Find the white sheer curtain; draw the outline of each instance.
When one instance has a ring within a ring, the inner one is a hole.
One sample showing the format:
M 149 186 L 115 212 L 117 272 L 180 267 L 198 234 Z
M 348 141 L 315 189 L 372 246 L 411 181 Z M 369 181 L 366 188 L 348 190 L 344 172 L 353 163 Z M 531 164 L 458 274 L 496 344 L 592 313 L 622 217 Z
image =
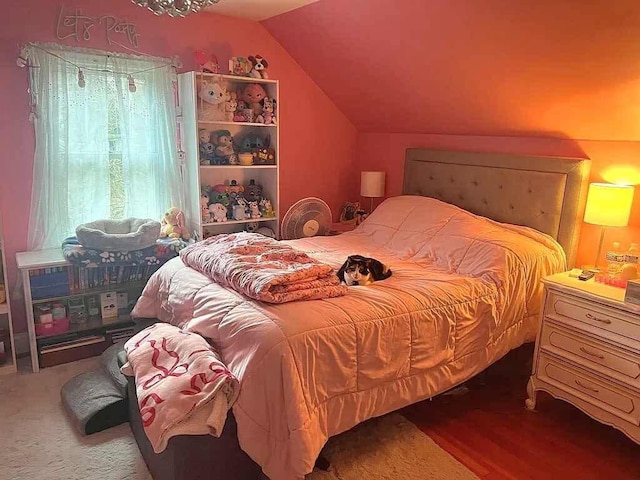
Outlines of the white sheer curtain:
M 30 44 L 22 54 L 28 57 L 36 139 L 28 244 L 32 250 L 59 246 L 64 238 L 73 235 L 78 224 L 100 219 L 134 217 L 159 219 L 169 206 L 184 207 L 184 199 L 179 162 L 177 158 L 175 96 L 176 75 L 170 60 L 67 48 L 50 44 Z M 84 87 L 80 86 L 79 70 L 84 78 Z M 130 77 L 135 85 L 135 92 L 130 91 Z

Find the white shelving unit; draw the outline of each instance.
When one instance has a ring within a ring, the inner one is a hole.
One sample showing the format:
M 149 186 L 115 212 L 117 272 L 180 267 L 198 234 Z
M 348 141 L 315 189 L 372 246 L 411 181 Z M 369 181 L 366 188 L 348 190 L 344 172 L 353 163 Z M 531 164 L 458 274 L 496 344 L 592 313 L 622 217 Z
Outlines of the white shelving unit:
M 0 330 L 8 330 L 9 334 L 9 341 L 5 343 L 5 350 L 8 354 L 6 362 L 0 366 L 0 375 L 10 373 L 15 373 L 17 370 L 14 337 L 11 315 L 9 288 L 6 264 L 6 255 L 4 249 L 4 245 L 2 231 L 2 220 L 0 217 L 0 281 L 5 285 L 6 301 L 0 304 Z
M 186 209 L 187 222 L 191 232 L 199 239 L 212 235 L 244 230 L 249 222 L 259 222 L 261 226 L 268 226 L 278 237 L 279 193 L 279 170 L 280 152 L 279 125 L 280 119 L 278 113 L 280 106 L 279 85 L 277 80 L 271 80 L 194 72 L 188 72 L 179 75 L 178 81 L 179 113 L 179 147 L 184 153 L 184 166 L 183 173 L 188 193 Z M 197 95 L 200 84 L 203 80 L 210 82 L 216 81 L 226 85 L 227 91 L 238 91 L 247 84 L 254 83 L 260 84 L 265 90 L 269 98 L 276 100 L 276 108 L 277 124 L 270 124 L 224 121 L 203 121 L 198 119 L 198 108 L 201 103 Z M 276 216 L 263 218 L 242 220 L 229 220 L 225 222 L 213 222 L 202 218 L 200 205 L 201 189 L 206 185 L 230 184 L 234 180 L 240 185 L 248 185 L 252 179 L 263 188 L 263 197 L 271 201 Z M 275 150 L 276 165 L 262 164 L 247 166 L 237 165 L 201 165 L 200 161 L 198 132 L 201 127 L 214 131 L 219 130 L 228 130 L 234 139 L 234 144 L 240 144 L 245 135 L 250 134 L 257 135 L 264 140 L 268 137 L 270 141 L 270 147 Z

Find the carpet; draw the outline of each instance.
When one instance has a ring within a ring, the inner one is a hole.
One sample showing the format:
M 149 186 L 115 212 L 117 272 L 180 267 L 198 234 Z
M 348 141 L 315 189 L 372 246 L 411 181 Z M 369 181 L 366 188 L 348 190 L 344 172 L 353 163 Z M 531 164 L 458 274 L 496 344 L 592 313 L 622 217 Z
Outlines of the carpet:
M 24 374 L 1 377 L 0 398 L 0 417 L 2 424 L 0 435 L 0 478 L 15 480 L 39 479 L 46 480 L 84 480 L 89 479 L 112 480 L 152 480 L 127 423 L 87 437 L 81 436 L 71 424 L 60 402 L 60 387 L 73 376 L 98 366 L 98 357 L 42 370 L 39 374 Z M 365 422 L 352 430 L 330 440 L 323 453 L 332 462 L 329 472 L 314 471 L 306 480 L 479 480 L 476 476 L 402 416 L 395 413 Z

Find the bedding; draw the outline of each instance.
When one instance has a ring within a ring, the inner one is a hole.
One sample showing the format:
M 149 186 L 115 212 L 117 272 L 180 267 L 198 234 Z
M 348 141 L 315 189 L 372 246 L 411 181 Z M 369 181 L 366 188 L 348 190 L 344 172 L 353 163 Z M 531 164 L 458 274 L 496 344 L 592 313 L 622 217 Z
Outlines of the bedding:
M 348 289 L 342 285 L 331 266 L 317 261 L 305 253 L 263 235 L 245 232 L 231 234 L 214 236 L 190 246 L 180 252 L 180 257 L 186 265 L 204 274 L 219 284 L 229 287 L 253 299 L 271 303 L 284 303 L 292 301 L 328 298 L 344 295 Z
M 528 228 L 497 223 L 429 197 L 404 196 L 387 199 L 355 230 L 335 237 L 320 237 L 284 242 L 337 269 L 349 254 L 358 254 L 379 259 L 393 270 L 393 277 L 366 287 L 350 287 L 345 297 L 271 305 L 252 300 L 220 285 L 174 258 L 152 276 L 133 312 L 134 317 L 154 317 L 210 339 L 226 366 L 241 382 L 241 391 L 233 410 L 238 426 L 238 438 L 241 446 L 272 480 L 299 479 L 312 470 L 316 459 L 327 439 L 365 420 L 436 395 L 468 379 L 535 335 L 541 298 L 540 277 L 564 270 L 566 259 L 560 246 L 550 237 Z

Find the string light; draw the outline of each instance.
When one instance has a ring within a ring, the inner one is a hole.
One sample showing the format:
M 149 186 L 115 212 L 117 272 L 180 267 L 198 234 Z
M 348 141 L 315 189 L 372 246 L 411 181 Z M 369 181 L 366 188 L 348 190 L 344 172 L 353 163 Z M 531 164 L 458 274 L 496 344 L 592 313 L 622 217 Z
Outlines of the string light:
M 128 75 L 128 88 L 131 93 L 135 93 L 137 89 L 133 77 L 130 75 Z
M 78 69 L 78 85 L 80 88 L 84 88 L 86 84 L 84 76 L 84 71 L 89 71 L 105 73 L 111 73 L 126 76 L 128 80 L 128 88 L 131 93 L 135 93 L 137 89 L 133 76 L 139 74 L 163 68 L 172 67 L 175 69 L 180 64 L 174 58 L 173 63 L 164 65 L 157 66 L 135 71 L 129 73 L 111 70 L 107 68 L 93 68 L 85 66 L 83 67 L 61 56 L 47 50 L 35 44 L 31 44 L 30 47 L 36 48 L 44 52 L 61 60 L 66 63 L 75 67 Z M 34 65 L 29 65 L 25 54 L 21 54 L 16 61 L 17 65 L 21 67 L 31 67 Z M 106 55 L 107 59 L 110 55 Z

